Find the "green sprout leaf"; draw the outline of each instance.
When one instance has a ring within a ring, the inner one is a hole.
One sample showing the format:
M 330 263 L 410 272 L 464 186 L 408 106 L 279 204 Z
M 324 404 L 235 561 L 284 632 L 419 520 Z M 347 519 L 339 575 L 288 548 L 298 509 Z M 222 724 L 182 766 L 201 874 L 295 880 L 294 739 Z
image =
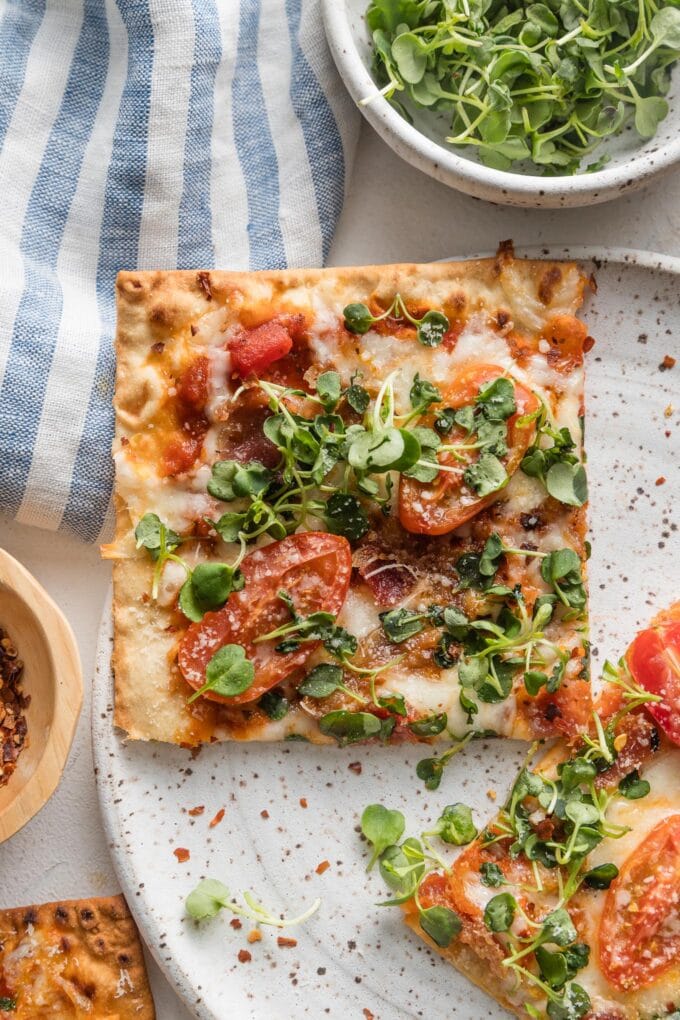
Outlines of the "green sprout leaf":
M 456 803 L 445 807 L 432 832 L 445 842 L 452 845 L 461 846 L 470 843 L 477 835 L 477 829 L 473 821 L 471 809 L 465 803 Z
M 325 714 L 319 721 L 319 726 L 322 733 L 334 737 L 341 746 L 369 739 L 378 735 L 381 730 L 381 722 L 379 718 L 371 713 L 338 710 Z
M 403 834 L 405 826 L 405 820 L 403 814 L 397 810 L 390 810 L 379 804 L 374 804 L 366 807 L 361 818 L 361 829 L 363 834 L 374 849 L 366 870 L 370 871 L 381 854 L 390 846 L 397 843 Z
M 429 737 L 438 735 L 446 729 L 447 723 L 447 713 L 440 713 L 409 722 L 408 727 L 417 737 Z
M 178 547 L 182 541 L 181 537 L 175 532 L 163 525 L 157 514 L 153 513 L 146 513 L 139 521 L 134 531 L 137 548 L 146 548 L 155 560 L 161 547 L 161 539 L 164 532 L 166 550 L 171 551 Z
M 481 883 L 489 888 L 496 888 L 505 883 L 505 879 L 501 870 L 494 862 L 484 862 L 480 867 Z
M 325 505 L 325 519 L 328 529 L 331 533 L 344 536 L 350 541 L 357 541 L 365 535 L 369 529 L 369 522 L 359 500 L 350 494 L 337 492 L 333 494 Z
M 634 770 L 623 778 L 618 785 L 618 789 L 624 797 L 630 800 L 636 800 L 646 797 L 649 793 L 651 788 L 648 781 L 640 778 L 638 770 Z
M 601 890 L 608 889 L 611 884 L 619 873 L 618 868 L 612 863 L 604 863 L 593 868 L 586 872 L 584 879 L 585 885 L 591 888 Z
M 255 668 L 253 663 L 246 657 L 244 648 L 240 645 L 234 644 L 228 644 L 219 649 L 212 657 L 208 663 L 206 670 L 206 682 L 189 700 L 189 704 L 206 692 L 213 692 L 223 697 L 235 697 L 244 692 L 252 686 L 255 675 Z
M 462 928 L 462 922 L 459 916 L 452 909 L 442 906 L 435 906 L 419 911 L 419 923 L 424 932 L 441 948 L 447 948 L 458 935 Z
M 343 671 L 341 667 L 330 663 L 321 663 L 312 669 L 298 686 L 299 693 L 306 697 L 314 699 L 321 699 L 327 697 L 343 687 Z
M 498 933 L 508 931 L 514 919 L 517 908 L 517 903 L 514 897 L 509 893 L 500 893 L 491 898 L 485 908 L 483 917 L 485 925 L 491 932 Z

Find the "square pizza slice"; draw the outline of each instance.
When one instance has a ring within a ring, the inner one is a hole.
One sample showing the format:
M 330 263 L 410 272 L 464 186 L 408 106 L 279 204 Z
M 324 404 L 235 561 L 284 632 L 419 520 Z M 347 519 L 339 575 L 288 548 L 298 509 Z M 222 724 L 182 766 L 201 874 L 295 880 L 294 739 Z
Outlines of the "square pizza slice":
M 93 1017 L 112 1020 L 155 1020 L 156 1015 L 146 971 L 142 947 L 135 923 L 122 896 L 81 900 L 72 900 L 0 910 L 0 1017 L 10 1020 L 85 1020 Z
M 577 314 L 588 281 L 574 264 L 518 260 L 506 245 L 495 259 L 472 262 L 279 272 L 132 272 L 119 275 L 115 442 L 117 533 L 105 554 L 114 560 L 116 722 L 132 737 L 194 745 L 203 741 L 305 739 L 317 742 L 440 740 L 492 733 L 528 739 L 576 732 L 592 713 L 587 670 L 585 559 L 586 482 L 582 446 L 584 352 L 593 343 Z
M 420 871 L 416 895 L 406 897 L 406 922 L 469 978 L 519 1017 L 559 1020 L 651 1020 L 680 1015 L 680 794 L 677 781 L 680 765 L 680 602 L 638 636 L 617 668 L 607 666 L 608 679 L 596 728 L 572 742 L 559 741 L 535 766 L 522 769 L 501 812 L 446 870 Z M 394 846 L 380 868 L 394 889 L 409 872 L 401 850 Z

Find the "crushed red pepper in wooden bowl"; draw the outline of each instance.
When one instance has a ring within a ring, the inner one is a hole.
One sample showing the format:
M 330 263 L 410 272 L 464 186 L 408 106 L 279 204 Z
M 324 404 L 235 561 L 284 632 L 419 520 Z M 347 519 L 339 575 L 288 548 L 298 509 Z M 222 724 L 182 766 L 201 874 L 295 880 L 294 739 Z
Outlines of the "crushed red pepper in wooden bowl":
M 0 787 L 6 784 L 16 768 L 18 757 L 27 743 L 27 724 L 25 712 L 30 703 L 30 696 L 23 693 L 22 680 L 24 666 L 12 641 L 0 627 Z

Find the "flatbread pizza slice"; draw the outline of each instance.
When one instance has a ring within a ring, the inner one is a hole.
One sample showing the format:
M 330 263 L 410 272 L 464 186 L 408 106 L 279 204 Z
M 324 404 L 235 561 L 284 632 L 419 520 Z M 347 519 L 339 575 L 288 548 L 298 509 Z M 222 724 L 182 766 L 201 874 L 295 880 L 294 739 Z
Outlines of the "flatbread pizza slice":
M 449 870 L 428 873 L 405 906 L 407 924 L 467 976 L 517 1016 L 603 1020 L 646 1020 L 677 1015 L 680 1008 L 680 813 L 678 724 L 680 705 L 680 602 L 637 637 L 618 668 L 608 667 L 610 683 L 603 696 L 598 727 L 570 744 L 561 741 L 534 766 L 522 769 L 501 812 L 455 860 Z
M 585 503 L 587 494 L 582 444 L 584 352 L 593 344 L 577 315 L 588 281 L 574 264 L 517 260 L 506 245 L 495 259 L 476 262 L 257 273 L 136 272 L 119 274 L 115 441 L 117 533 L 103 553 L 114 561 L 116 723 L 132 737 L 194 745 L 205 741 L 305 739 L 315 742 L 449 740 L 483 732 L 528 739 L 577 732 L 592 713 L 587 662 Z
M 88 1020 L 95 1017 L 113 1020 L 155 1020 L 155 1011 L 147 977 L 141 943 L 136 926 L 122 895 L 113 897 L 63 901 L 32 906 L 0 910 L 0 1017 L 16 1020 Z

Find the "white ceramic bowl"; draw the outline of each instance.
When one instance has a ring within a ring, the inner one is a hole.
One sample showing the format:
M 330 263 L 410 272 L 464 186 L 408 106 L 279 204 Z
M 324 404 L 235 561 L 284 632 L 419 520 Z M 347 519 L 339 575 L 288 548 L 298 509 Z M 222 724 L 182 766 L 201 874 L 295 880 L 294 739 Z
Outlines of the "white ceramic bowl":
M 360 108 L 365 117 L 393 150 L 408 162 L 438 180 L 472 196 L 503 204 L 528 207 L 576 207 L 604 202 L 645 185 L 654 177 L 671 169 L 680 161 L 680 101 L 676 75 L 674 88 L 669 98 L 670 112 L 653 139 L 643 144 L 633 129 L 629 129 L 597 150 L 596 158 L 605 150 L 611 157 L 609 164 L 601 171 L 572 176 L 548 177 L 490 169 L 477 162 L 472 153 L 465 155 L 437 140 L 441 133 L 432 114 L 420 111 L 414 125 L 410 124 L 379 94 Z M 347 88 L 357 103 L 378 91 L 370 73 L 372 43 L 363 17 L 369 0 L 322 0 L 323 15 L 330 49 Z

